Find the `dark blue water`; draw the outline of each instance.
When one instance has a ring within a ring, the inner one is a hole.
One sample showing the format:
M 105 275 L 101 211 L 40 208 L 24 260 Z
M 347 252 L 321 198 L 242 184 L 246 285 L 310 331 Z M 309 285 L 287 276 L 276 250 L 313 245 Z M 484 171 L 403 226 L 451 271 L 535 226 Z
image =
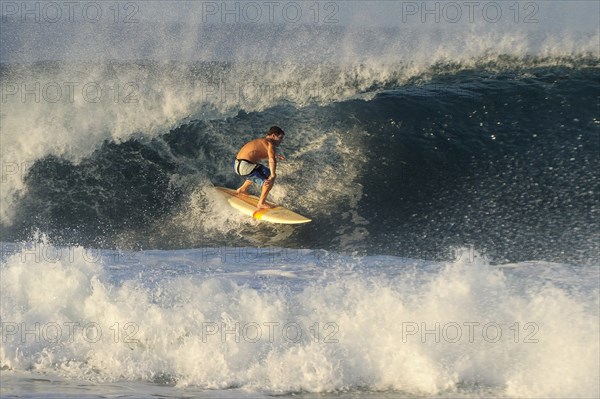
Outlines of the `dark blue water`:
M 57 155 L 36 160 L 23 180 L 26 189 L 19 193 L 12 225 L 2 226 L 2 241 L 28 240 L 36 233 L 45 233 L 55 244 L 154 249 L 195 248 L 205 246 L 243 246 L 266 242 L 271 245 L 438 259 L 449 258 L 455 246 L 471 246 L 497 260 L 597 261 L 599 251 L 600 139 L 600 70 L 595 59 L 581 59 L 541 66 L 514 59 L 508 68 L 459 68 L 449 65 L 437 65 L 424 77 L 367 88 L 359 98 L 300 106 L 283 102 L 258 112 L 238 111 L 236 116 L 185 120 L 179 126 L 156 137 L 141 131 L 134 138 L 119 142 L 107 141 L 77 163 Z M 244 226 L 235 231 L 205 228 L 209 203 L 200 188 L 213 184 L 235 187 L 242 182 L 230 171 L 231 160 L 243 142 L 262 135 L 274 123 L 288 132 L 281 148 L 289 161 L 281 163 L 278 183 L 283 190 L 274 199 L 314 219 L 310 224 L 292 228 L 261 224 Z M 191 228 L 177 222 L 194 195 L 198 202 L 192 213 L 199 220 Z M 204 65 L 190 67 L 190 80 Z

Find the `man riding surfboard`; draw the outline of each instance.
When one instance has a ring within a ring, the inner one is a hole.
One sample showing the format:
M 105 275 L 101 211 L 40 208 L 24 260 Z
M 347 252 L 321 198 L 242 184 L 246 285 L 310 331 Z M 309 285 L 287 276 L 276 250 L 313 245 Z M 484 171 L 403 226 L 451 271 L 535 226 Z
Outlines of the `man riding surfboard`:
M 275 154 L 275 148 L 279 146 L 284 137 L 285 133 L 282 129 L 277 126 L 272 126 L 267 133 L 266 137 L 253 140 L 245 144 L 239 151 L 233 165 L 235 173 L 246 179 L 242 186 L 235 191 L 239 194 L 248 194 L 247 190 L 252 183 L 256 183 L 261 189 L 261 194 L 257 206 L 258 209 L 269 209 L 273 207 L 266 202 L 266 198 L 273 186 L 276 176 L 276 158 L 284 158 Z M 269 168 L 263 165 L 259 162 L 268 158 Z

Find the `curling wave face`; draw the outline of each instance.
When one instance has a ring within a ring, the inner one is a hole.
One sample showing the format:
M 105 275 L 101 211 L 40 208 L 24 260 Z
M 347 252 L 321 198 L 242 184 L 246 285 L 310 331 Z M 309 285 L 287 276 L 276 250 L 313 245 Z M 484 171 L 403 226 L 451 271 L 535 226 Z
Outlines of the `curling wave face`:
M 138 124 L 139 115 L 129 121 L 141 129 L 134 137 L 104 137 L 111 129 L 77 128 L 83 136 L 64 133 L 64 150 L 15 165 L 7 176 L 8 185 L 3 238 L 7 241 L 27 240 L 35 232 L 46 233 L 59 242 L 102 246 L 180 248 L 208 245 L 272 245 L 405 254 L 416 257 L 444 258 L 449 247 L 469 244 L 500 259 L 592 260 L 598 252 L 596 218 L 590 217 L 598 211 L 598 137 L 600 126 L 595 109 L 598 69 L 595 59 L 583 58 L 567 60 L 504 60 L 467 70 L 449 66 L 400 84 L 397 78 L 368 89 L 354 81 L 351 97 L 312 99 L 302 106 L 277 99 L 251 112 L 239 110 L 228 117 L 194 117 L 165 133 L 154 118 Z M 280 179 L 272 194 L 273 199 L 311 216 L 315 221 L 311 231 L 253 224 L 218 207 L 208 188 L 213 185 L 236 186 L 239 182 L 230 170 L 231 159 L 240 145 L 264 131 L 266 125 L 278 123 L 289 133 L 282 149 L 289 160 L 280 164 Z M 190 88 L 196 84 L 195 73 L 233 77 L 235 66 L 210 64 L 184 68 Z M 161 76 L 170 75 L 173 69 L 153 66 L 123 65 L 118 70 Z M 2 149 L 17 152 L 36 142 L 34 131 Z M 54 127 L 41 122 L 37 129 L 44 138 L 59 147 L 61 139 L 41 132 Z M 139 104 L 110 104 L 108 109 L 134 113 Z M 350 75 L 350 71 L 332 68 L 331 73 Z M 104 123 L 93 115 L 88 115 L 89 123 Z M 240 100 L 224 91 L 223 98 Z M 44 113 L 42 118 L 54 118 L 54 113 Z M 84 120 L 81 113 L 73 122 Z

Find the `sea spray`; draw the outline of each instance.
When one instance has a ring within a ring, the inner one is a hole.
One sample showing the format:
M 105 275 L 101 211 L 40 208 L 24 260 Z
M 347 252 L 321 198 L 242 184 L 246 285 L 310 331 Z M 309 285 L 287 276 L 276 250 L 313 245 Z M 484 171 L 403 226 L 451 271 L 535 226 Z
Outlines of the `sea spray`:
M 240 258 L 225 259 L 215 250 L 158 251 L 129 253 L 128 258 L 137 262 L 85 261 L 82 248 L 73 248 L 74 258 L 53 262 L 22 259 L 21 252 L 9 256 L 2 265 L 2 366 L 13 371 L 31 369 L 72 378 L 112 381 L 128 380 L 167 381 L 182 386 L 193 385 L 211 389 L 238 387 L 277 393 L 301 391 L 320 392 L 353 389 L 393 390 L 429 395 L 486 390 L 514 397 L 592 397 L 597 393 L 598 349 L 598 325 L 592 309 L 598 304 L 598 288 L 592 281 L 581 282 L 566 265 L 556 265 L 551 276 L 556 282 L 540 284 L 534 273 L 525 282 L 520 274 L 532 267 L 525 264 L 499 268 L 490 265 L 478 255 L 443 264 L 391 257 L 336 257 L 320 263 L 314 253 L 304 252 L 304 258 L 291 263 L 264 250 L 238 249 L 255 255 L 252 264 Z M 576 294 L 556 283 L 570 277 L 579 287 Z M 548 267 L 540 262 L 535 269 Z

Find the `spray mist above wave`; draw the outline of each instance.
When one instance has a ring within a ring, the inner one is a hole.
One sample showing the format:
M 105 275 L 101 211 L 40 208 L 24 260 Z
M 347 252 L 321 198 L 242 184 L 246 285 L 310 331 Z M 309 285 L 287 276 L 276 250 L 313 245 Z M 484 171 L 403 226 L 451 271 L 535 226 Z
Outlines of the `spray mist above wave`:
M 449 60 L 467 59 L 489 50 L 498 54 L 552 56 L 592 52 L 597 54 L 597 24 L 598 4 L 582 1 L 558 1 L 538 3 L 486 3 L 454 2 L 448 5 L 440 2 L 316 2 L 308 4 L 301 2 L 268 3 L 218 2 L 183 2 L 176 2 L 178 7 L 158 2 L 95 5 L 100 8 L 91 18 L 89 8 L 72 10 L 70 5 L 52 4 L 53 18 L 48 18 L 48 8 L 37 5 L 34 11 L 16 3 L 3 7 L 3 34 L 7 39 L 0 48 L 4 62 L 32 62 L 44 60 L 88 61 L 121 60 L 232 61 L 288 61 L 313 63 L 353 61 L 375 57 L 386 60 L 437 61 L 442 55 Z

